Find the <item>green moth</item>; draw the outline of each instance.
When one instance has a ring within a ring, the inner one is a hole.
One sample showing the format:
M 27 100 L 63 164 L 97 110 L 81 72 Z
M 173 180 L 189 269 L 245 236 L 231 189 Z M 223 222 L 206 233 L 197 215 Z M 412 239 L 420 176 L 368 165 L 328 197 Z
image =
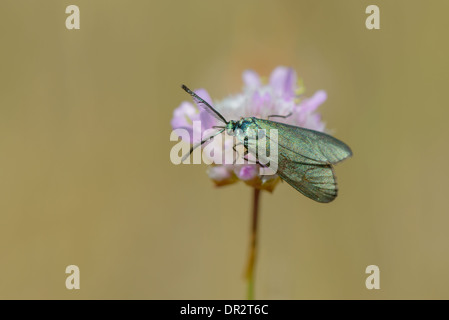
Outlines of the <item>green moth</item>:
M 318 202 L 325 203 L 330 202 L 336 198 L 338 190 L 333 165 L 353 155 L 351 149 L 343 142 L 325 133 L 264 119 L 253 117 L 243 118 L 237 121 L 232 120 L 228 121 L 216 110 L 204 100 L 184 85 L 181 85 L 183 89 L 192 96 L 195 102 L 203 107 L 206 111 L 226 125 L 215 127 L 219 129 L 216 133 L 192 147 L 189 154 L 196 148 L 215 136 L 225 131 L 230 135 L 234 135 L 244 146 L 247 152 L 257 159 L 258 163 L 268 163 L 268 159 L 264 159 L 257 151 L 260 147 L 256 139 L 247 134 L 251 131 L 254 132 L 265 131 L 268 138 L 271 130 L 277 130 L 277 171 L 278 176 L 304 195 Z M 271 116 L 274 117 L 289 117 L 287 116 Z

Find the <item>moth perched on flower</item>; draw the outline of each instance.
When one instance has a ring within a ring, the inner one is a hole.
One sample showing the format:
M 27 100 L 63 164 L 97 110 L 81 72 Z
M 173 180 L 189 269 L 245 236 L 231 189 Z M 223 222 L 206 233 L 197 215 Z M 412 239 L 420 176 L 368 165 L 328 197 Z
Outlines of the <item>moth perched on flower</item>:
M 272 72 L 268 85 L 263 85 L 258 75 L 252 71 L 246 71 L 242 74 L 245 85 L 244 92 L 213 104 L 207 92 L 203 88 L 194 92 L 183 85 L 183 89 L 193 97 L 199 112 L 192 104 L 185 102 L 175 111 L 172 125 L 174 129 L 182 128 L 191 131 L 190 142 L 196 145 L 191 150 L 207 142 L 221 144 L 216 150 L 220 150 L 222 143 L 221 139 L 217 141 L 203 138 L 193 139 L 194 131 L 210 129 L 220 129 L 210 137 L 226 132 L 229 137 L 236 136 L 247 152 L 256 157 L 256 163 L 227 163 L 217 162 L 209 168 L 209 175 L 217 185 L 226 185 L 240 180 L 258 189 L 273 190 L 280 177 L 306 196 L 318 202 L 330 202 L 337 196 L 337 190 L 332 165 L 339 162 L 352 155 L 350 148 L 342 142 L 322 132 L 324 128 L 320 115 L 314 112 L 320 104 L 326 100 L 326 94 L 319 90 L 312 98 L 299 100 L 302 88 L 298 87 L 296 73 L 291 68 L 279 67 Z M 276 153 L 279 147 L 279 156 L 275 161 L 275 167 L 279 167 L 277 174 L 262 175 L 258 167 L 269 162 L 269 157 L 260 156 L 258 151 L 261 147 L 256 138 L 248 137 L 250 130 L 255 130 L 267 132 L 276 131 Z M 235 151 L 236 143 L 231 139 L 231 143 L 224 141 L 225 151 Z M 201 120 L 201 126 L 190 125 L 197 120 Z M 276 122 L 270 119 L 276 117 Z
M 196 105 L 185 101 L 175 110 L 172 121 L 173 133 L 180 130 L 187 134 L 178 136 L 193 145 L 180 162 L 204 144 L 204 151 L 210 146 L 214 147 L 213 161 L 208 169 L 209 176 L 219 186 L 230 184 L 241 180 L 253 187 L 252 225 L 246 277 L 248 282 L 248 299 L 254 299 L 254 275 L 257 241 L 257 224 L 259 212 L 259 202 L 261 190 L 272 191 L 281 178 L 304 195 L 318 202 L 325 203 L 332 201 L 338 195 L 333 169 L 333 165 L 351 156 L 352 152 L 346 144 L 322 132 L 325 126 L 316 110 L 326 99 L 326 92 L 318 91 L 310 98 L 302 98 L 303 87 L 298 86 L 296 72 L 290 68 L 278 67 L 272 73 L 267 84 L 263 84 L 259 76 L 253 71 L 248 70 L 243 73 L 244 88 L 242 93 L 231 96 L 221 101 L 212 102 L 207 90 L 199 89 L 194 92 L 184 85 L 182 87 L 193 99 Z M 252 163 L 221 161 L 229 153 L 238 153 L 237 145 L 244 146 L 245 155 L 252 155 L 256 161 Z M 275 173 L 265 174 L 261 168 L 268 165 L 271 170 L 273 163 Z M 259 152 L 262 148 L 267 151 L 266 138 L 270 140 L 269 152 Z M 213 131 L 209 136 L 200 132 Z

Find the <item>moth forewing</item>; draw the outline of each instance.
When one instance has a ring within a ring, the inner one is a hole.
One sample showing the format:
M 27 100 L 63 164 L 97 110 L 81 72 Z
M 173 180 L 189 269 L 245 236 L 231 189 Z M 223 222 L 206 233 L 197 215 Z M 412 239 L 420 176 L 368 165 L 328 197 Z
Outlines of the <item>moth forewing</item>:
M 278 170 L 277 173 L 282 179 L 306 196 L 318 202 L 326 203 L 334 200 L 338 192 L 335 176 L 333 169 L 332 164 L 339 162 L 350 156 L 352 153 L 349 147 L 341 141 L 323 133 L 272 121 L 254 118 L 254 122 L 261 128 L 269 130 L 275 130 L 278 134 L 276 143 L 279 155 L 277 165 Z
M 262 129 L 277 129 L 279 137 L 278 144 L 284 148 L 287 153 L 298 154 L 305 158 L 318 162 L 335 164 L 351 156 L 353 151 L 343 142 L 325 133 L 273 121 L 261 119 L 255 119 L 256 124 Z

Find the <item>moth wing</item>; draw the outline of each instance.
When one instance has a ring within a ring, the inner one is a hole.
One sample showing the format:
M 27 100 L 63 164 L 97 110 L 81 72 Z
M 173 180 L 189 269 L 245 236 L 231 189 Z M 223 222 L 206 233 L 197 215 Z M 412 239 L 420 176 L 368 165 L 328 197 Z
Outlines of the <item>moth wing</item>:
M 282 130 L 303 129 L 298 127 L 288 126 L 287 129 L 282 126 L 277 126 L 278 122 L 272 127 L 260 128 L 267 130 L 267 137 L 273 140 L 268 131 L 273 128 L 278 129 L 277 158 L 270 155 L 265 155 L 265 153 L 257 154 L 257 152 L 260 147 L 260 141 L 256 139 L 247 139 L 247 150 L 254 158 L 261 162 L 269 164 L 269 167 L 273 167 L 277 168 L 276 174 L 293 187 L 304 195 L 318 202 L 325 203 L 333 201 L 337 196 L 338 190 L 335 176 L 331 161 L 339 162 L 350 155 L 344 155 L 337 158 L 334 156 L 335 152 L 322 152 L 321 149 L 312 150 L 314 141 L 304 137 L 300 131 L 299 137 L 293 136 L 295 143 L 291 143 L 284 138 L 285 135 Z M 304 153 L 304 148 L 299 148 L 295 146 L 308 143 L 313 145 L 308 147 Z M 338 140 L 326 134 L 321 134 L 325 137 L 329 137 L 347 146 Z M 269 149 L 269 142 L 266 147 Z M 311 134 L 319 133 L 315 131 Z
M 312 164 L 316 164 L 320 163 L 325 164 L 335 164 L 353 155 L 352 151 L 345 143 L 325 133 L 268 120 L 253 118 L 260 129 L 265 129 L 270 138 L 269 130 L 276 129 L 278 134 L 277 141 L 279 147 L 279 153 L 283 153 L 293 160 L 299 155 L 306 159 L 301 161 Z
M 332 165 L 327 163 L 311 162 L 309 159 L 296 154 L 293 161 L 289 155 L 286 155 L 280 151 L 277 159 L 263 154 L 257 155 L 257 151 L 258 143 L 256 139 L 248 139 L 247 146 L 248 153 L 252 155 L 256 159 L 261 162 L 269 164 L 269 168 L 276 168 L 276 174 L 293 187 L 304 195 L 318 202 L 326 203 L 334 200 L 337 196 L 338 190 Z
M 303 163 L 291 161 L 281 155 L 279 160 L 277 174 L 285 181 L 304 195 L 318 202 L 325 203 L 333 201 L 337 196 L 338 190 L 334 173 L 332 166 L 329 164 L 319 164 L 319 165 Z

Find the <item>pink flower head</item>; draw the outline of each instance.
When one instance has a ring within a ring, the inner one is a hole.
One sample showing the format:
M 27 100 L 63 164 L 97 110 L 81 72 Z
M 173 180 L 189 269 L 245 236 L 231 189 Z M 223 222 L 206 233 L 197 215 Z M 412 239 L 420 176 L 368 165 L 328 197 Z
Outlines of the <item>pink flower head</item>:
M 286 118 L 276 118 L 272 120 L 318 131 L 324 131 L 325 125 L 321 119 L 321 115 L 315 111 L 328 97 L 324 91 L 317 91 L 311 98 L 303 98 L 297 94 L 303 89 L 298 86 L 297 75 L 293 69 L 281 66 L 274 69 L 270 76 L 268 84 L 264 84 L 260 77 L 255 71 L 247 70 L 243 72 L 243 78 L 244 86 L 242 92 L 213 103 L 207 91 L 202 88 L 194 92 L 210 104 L 229 121 L 249 117 L 265 119 L 272 115 L 292 115 Z M 266 176 L 260 176 L 257 164 L 240 164 L 230 165 L 214 164 L 208 171 L 209 177 L 219 186 L 236 182 L 240 180 L 254 187 L 272 191 L 279 180 L 278 175 Z M 210 129 L 214 126 L 223 126 L 220 122 L 200 106 L 196 106 L 189 102 L 184 102 L 175 110 L 171 124 L 173 129 L 184 128 L 190 132 L 190 143 L 198 143 L 199 139 L 193 139 L 193 121 L 201 120 L 201 130 Z M 224 152 L 233 152 L 233 144 L 224 142 Z M 196 132 L 196 136 L 201 137 L 200 133 Z

